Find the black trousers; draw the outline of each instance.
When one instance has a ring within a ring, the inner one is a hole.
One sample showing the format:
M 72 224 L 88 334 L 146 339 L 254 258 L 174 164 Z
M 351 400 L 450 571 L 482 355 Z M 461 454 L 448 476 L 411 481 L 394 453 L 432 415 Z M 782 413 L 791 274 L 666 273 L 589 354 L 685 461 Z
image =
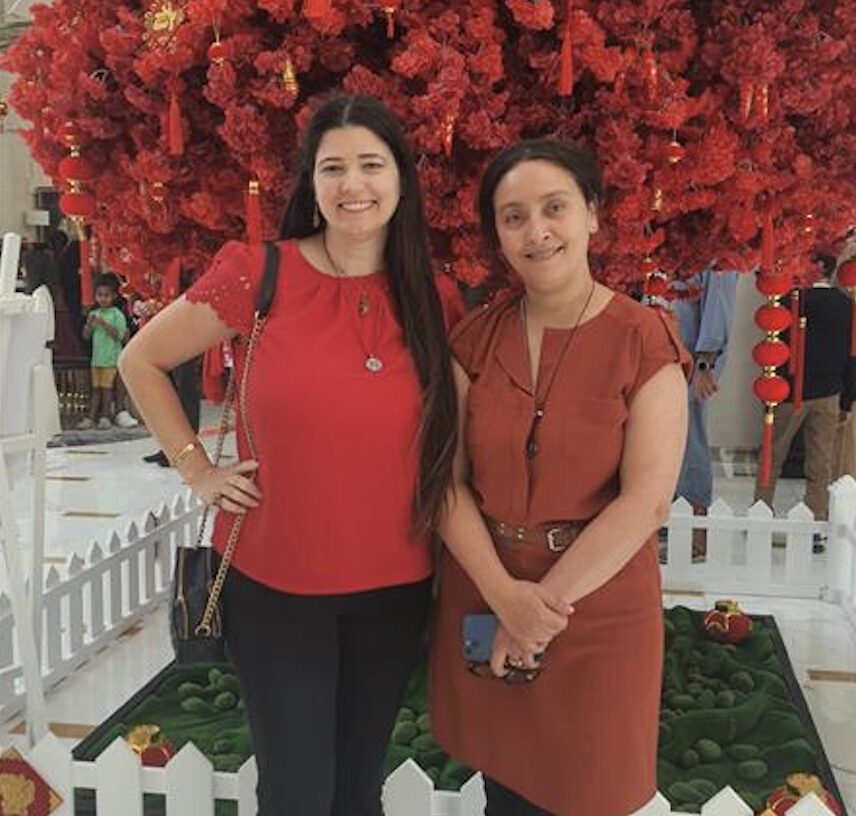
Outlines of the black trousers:
M 390 735 L 409 676 L 422 653 L 431 589 L 431 581 L 350 594 L 315 596 L 282 593 L 257 583 L 231 568 L 223 595 L 226 643 L 242 687 L 259 775 L 257 788 L 258 816 L 381 816 L 382 764 Z
M 489 778 L 485 777 L 484 783 L 487 800 L 485 816 L 551 816 L 548 812 L 530 803 L 519 795 Z

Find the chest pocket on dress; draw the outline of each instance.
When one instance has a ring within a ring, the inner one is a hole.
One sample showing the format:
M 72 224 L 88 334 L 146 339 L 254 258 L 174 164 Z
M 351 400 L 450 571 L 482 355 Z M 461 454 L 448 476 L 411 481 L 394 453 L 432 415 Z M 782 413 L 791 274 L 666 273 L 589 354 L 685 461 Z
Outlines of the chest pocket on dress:
M 500 420 L 496 396 L 490 389 L 476 381 L 470 387 L 468 392 L 467 411 L 465 429 L 467 446 L 475 447 L 495 444 L 503 435 L 502 430 L 499 426 Z
M 628 412 L 625 402 L 619 398 L 586 398 L 565 401 L 558 410 L 554 410 L 551 417 L 557 425 L 550 429 L 551 436 L 556 433 L 561 439 L 561 447 L 565 456 L 577 461 L 582 460 L 589 462 L 593 459 L 607 461 L 620 458 L 623 445 L 624 427 Z

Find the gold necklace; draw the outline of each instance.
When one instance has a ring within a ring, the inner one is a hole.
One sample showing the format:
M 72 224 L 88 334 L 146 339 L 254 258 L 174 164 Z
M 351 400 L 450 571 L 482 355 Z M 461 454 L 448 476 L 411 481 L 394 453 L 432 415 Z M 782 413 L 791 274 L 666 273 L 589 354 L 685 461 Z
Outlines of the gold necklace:
M 527 435 L 524 450 L 527 458 L 532 460 L 539 450 L 539 446 L 535 438 L 537 430 L 545 415 L 546 402 L 566 353 L 569 348 L 582 319 L 592 299 L 595 289 L 595 283 L 592 279 L 592 284 L 582 309 L 573 325 L 565 338 L 559 355 L 540 400 L 534 392 L 535 406 L 529 432 Z M 528 323 L 526 306 L 524 293 L 520 301 L 520 308 L 525 345 L 528 354 L 529 344 Z M 533 385 L 533 391 L 537 390 L 537 380 Z
M 365 355 L 364 368 L 371 373 L 379 373 L 384 367 L 383 362 L 376 353 L 372 351 L 366 346 L 360 325 L 357 334 Z M 354 280 L 348 274 L 333 261 L 328 249 L 326 239 L 326 231 L 322 231 L 321 234 L 323 250 L 327 260 L 336 275 L 345 280 L 350 281 Z M 366 317 L 372 309 L 368 295 L 365 289 L 361 289 L 357 309 L 358 316 L 362 319 Z M 379 312 L 375 317 L 375 336 L 373 346 L 378 347 L 380 326 L 379 321 L 380 317 Z

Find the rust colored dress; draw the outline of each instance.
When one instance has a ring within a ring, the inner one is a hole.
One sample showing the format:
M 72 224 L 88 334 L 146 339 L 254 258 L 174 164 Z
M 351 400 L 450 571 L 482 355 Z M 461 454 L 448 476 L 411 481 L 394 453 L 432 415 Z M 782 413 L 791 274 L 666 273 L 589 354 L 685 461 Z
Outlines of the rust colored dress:
M 656 792 L 656 756 L 663 647 L 662 605 L 655 535 L 611 581 L 577 602 L 568 628 L 549 645 L 546 667 L 534 682 L 520 686 L 470 674 L 462 655 L 462 619 L 468 613 L 488 610 L 474 585 L 450 555 L 444 558 L 430 668 L 431 716 L 436 739 L 456 759 L 479 770 L 537 806 L 557 816 L 625 816 L 647 803 Z M 597 316 L 579 327 L 555 377 L 536 439 L 540 450 L 531 461 L 523 453 L 535 406 L 519 304 L 521 292 L 508 292 L 459 323 L 452 336 L 453 353 L 471 378 L 466 421 L 466 442 L 471 465 L 471 483 L 483 514 L 519 526 L 594 518 L 619 492 L 618 474 L 629 407 L 640 387 L 665 364 L 689 360 L 668 317 L 617 293 Z M 497 547 L 508 572 L 520 578 L 538 581 L 559 556 L 542 547 Z M 538 387 L 544 389 L 560 356 L 566 330 L 546 329 L 542 342 Z

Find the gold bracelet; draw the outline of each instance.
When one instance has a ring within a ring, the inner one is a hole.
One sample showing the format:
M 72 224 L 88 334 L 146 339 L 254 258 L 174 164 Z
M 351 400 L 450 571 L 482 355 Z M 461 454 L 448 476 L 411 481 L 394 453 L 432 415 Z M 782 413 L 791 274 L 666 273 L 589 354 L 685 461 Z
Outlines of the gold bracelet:
M 197 440 L 193 440 L 185 445 L 172 459 L 172 466 L 176 468 L 200 446 Z

